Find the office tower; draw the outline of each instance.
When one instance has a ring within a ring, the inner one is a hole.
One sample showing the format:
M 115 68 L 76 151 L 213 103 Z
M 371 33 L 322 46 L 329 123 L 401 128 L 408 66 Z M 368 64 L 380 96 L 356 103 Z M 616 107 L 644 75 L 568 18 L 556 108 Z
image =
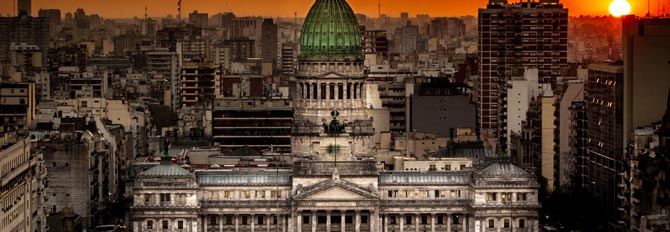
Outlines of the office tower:
M 281 54 L 281 66 L 282 74 L 286 76 L 290 76 L 294 75 L 295 71 L 295 49 L 293 44 L 283 44 Z
M 10 47 L 12 43 L 18 44 L 23 43 L 30 45 L 36 45 L 43 51 L 47 51 L 49 48 L 49 26 L 44 19 L 31 17 L 26 15 L 22 15 L 18 17 L 0 17 L 0 62 L 9 62 L 9 57 Z M 46 55 L 43 55 L 43 64 L 46 64 Z
M 32 16 L 31 0 L 17 0 L 17 10 L 18 10 L 17 14 L 18 16 L 23 15 Z
M 278 41 L 277 36 L 277 26 L 272 19 L 264 19 L 262 26 L 261 49 L 262 49 L 261 56 L 263 63 L 271 63 L 273 72 L 277 65 L 277 57 L 278 55 L 277 50 L 278 44 L 277 46 Z
M 585 183 L 581 183 L 590 194 L 595 203 L 594 207 L 600 209 L 595 225 L 615 225 L 617 220 L 623 216 L 622 207 L 622 199 L 616 198 L 620 187 L 624 146 L 624 96 L 624 67 L 620 64 L 591 64 L 589 68 L 589 74 L 585 89 L 584 99 L 587 105 L 587 139 L 585 164 L 586 168 L 581 175 L 585 175 Z
M 539 69 L 539 82 L 555 84 L 555 77 L 560 75 L 561 68 L 567 65 L 567 48 L 568 12 L 558 0 L 523 1 L 511 4 L 504 0 L 490 0 L 485 9 L 479 9 L 479 35 L 480 71 L 478 108 L 482 133 L 498 138 L 499 125 L 499 90 L 507 78 L 522 74 L 524 67 L 535 67 Z

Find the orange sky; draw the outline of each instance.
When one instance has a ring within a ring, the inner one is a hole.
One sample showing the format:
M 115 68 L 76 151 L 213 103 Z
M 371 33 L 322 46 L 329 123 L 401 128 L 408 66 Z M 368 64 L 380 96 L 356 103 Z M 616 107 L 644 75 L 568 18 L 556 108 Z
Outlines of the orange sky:
M 176 15 L 176 0 L 33 0 L 33 14 L 37 14 L 39 8 L 59 8 L 63 12 L 71 12 L 79 7 L 84 8 L 88 14 L 99 14 L 105 17 L 110 18 L 144 16 L 144 5 L 149 6 L 149 16 L 164 16 L 168 14 Z M 212 14 L 227 11 L 232 11 L 241 16 L 251 15 L 278 16 L 292 17 L 295 11 L 300 18 L 306 14 L 314 0 L 183 0 L 182 7 L 182 15 L 195 10 Z M 401 12 L 408 11 L 412 17 L 419 13 L 424 13 L 434 16 L 450 16 L 477 15 L 477 8 L 484 7 L 488 0 L 382 0 L 382 13 L 397 17 Z M 569 8 L 571 15 L 576 16 L 582 14 L 595 14 L 599 15 L 608 14 L 608 7 L 611 0 L 562 0 L 561 2 Z M 356 12 L 373 16 L 377 16 L 377 0 L 348 0 Z M 0 0 L 0 13 L 4 16 L 14 13 L 15 4 L 16 0 Z M 631 3 L 634 14 L 641 15 L 646 13 L 647 8 L 645 0 L 627 0 Z M 663 0 L 667 7 L 670 12 L 670 0 Z M 651 12 L 656 13 L 655 0 Z

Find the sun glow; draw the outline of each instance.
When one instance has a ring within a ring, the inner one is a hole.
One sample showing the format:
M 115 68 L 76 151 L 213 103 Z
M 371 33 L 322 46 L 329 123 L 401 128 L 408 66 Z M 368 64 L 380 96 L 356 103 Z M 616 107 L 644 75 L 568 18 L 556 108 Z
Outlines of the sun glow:
M 631 6 L 628 1 L 624 0 L 615 0 L 609 5 L 609 10 L 612 15 L 616 17 L 621 17 L 621 16 L 629 14 L 631 10 Z

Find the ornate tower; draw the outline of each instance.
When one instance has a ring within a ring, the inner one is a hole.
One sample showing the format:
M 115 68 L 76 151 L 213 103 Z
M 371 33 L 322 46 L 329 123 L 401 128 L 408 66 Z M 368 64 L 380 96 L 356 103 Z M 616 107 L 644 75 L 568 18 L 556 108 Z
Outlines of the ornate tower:
M 301 52 L 299 59 L 298 74 L 296 75 L 295 118 L 292 133 L 292 150 L 295 155 L 310 158 L 314 160 L 353 160 L 355 156 L 365 156 L 371 154 L 373 129 L 372 122 L 366 112 L 364 87 L 366 83 L 361 46 L 361 34 L 358 22 L 352 9 L 345 0 L 317 0 L 309 12 L 302 27 Z

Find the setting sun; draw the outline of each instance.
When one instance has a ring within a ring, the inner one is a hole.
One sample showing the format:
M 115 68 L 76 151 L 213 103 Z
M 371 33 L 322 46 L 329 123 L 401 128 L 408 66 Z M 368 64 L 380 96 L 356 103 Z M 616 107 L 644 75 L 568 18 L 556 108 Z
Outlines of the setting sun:
M 618 17 L 629 14 L 631 10 L 631 5 L 625 0 L 615 0 L 610 4 L 609 9 L 610 12 L 613 16 Z

